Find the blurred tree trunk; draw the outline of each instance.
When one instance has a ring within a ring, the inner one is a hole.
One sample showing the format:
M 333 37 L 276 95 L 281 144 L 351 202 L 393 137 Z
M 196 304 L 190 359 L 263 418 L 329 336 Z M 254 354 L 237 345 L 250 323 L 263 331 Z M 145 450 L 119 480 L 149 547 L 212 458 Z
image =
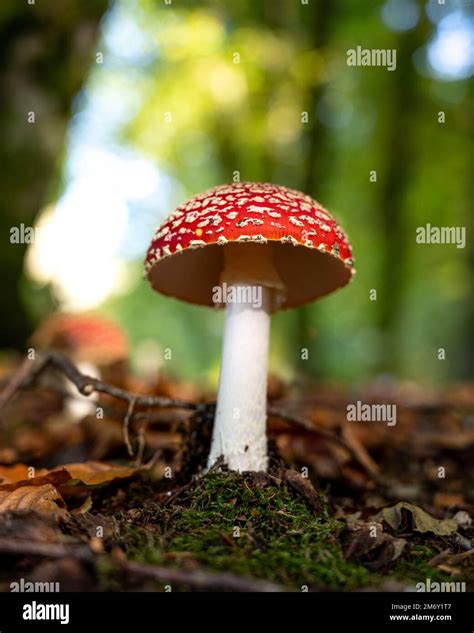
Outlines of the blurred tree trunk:
M 331 169 L 331 161 L 330 144 L 328 140 L 328 128 L 323 125 L 316 112 L 317 106 L 324 94 L 326 87 L 324 83 L 318 82 L 311 91 L 308 102 L 307 109 L 309 115 L 308 122 L 305 126 L 306 148 L 301 186 L 302 191 L 318 199 L 322 184 L 326 180 Z M 332 22 L 336 3 L 332 0 L 318 0 L 307 5 L 303 9 L 310 12 L 310 16 L 306 23 L 308 41 L 312 49 L 320 50 L 327 47 L 330 39 Z M 301 306 L 296 312 L 297 328 L 297 351 L 296 360 L 301 373 L 308 373 L 308 361 L 302 361 L 301 349 L 317 346 L 317 332 L 314 324 L 315 320 L 313 306 Z M 321 377 L 322 371 L 321 361 L 314 363 L 314 353 L 311 357 L 311 374 Z
M 85 80 L 98 34 L 99 20 L 107 8 L 107 0 L 84 2 L 80 0 L 38 0 L 34 3 L 15 0 L 2 0 L 0 15 L 0 87 L 3 97 L 0 107 L 0 124 L 4 133 L 0 149 L 0 161 L 2 168 L 0 183 L 0 198 L 2 202 L 2 211 L 0 215 L 0 231 L 2 242 L 0 250 L 0 266 L 2 278 L 2 309 L 0 313 L 0 348 L 21 348 L 30 331 L 30 325 L 21 296 L 23 262 L 27 244 L 15 244 L 10 241 L 12 227 L 32 226 L 36 215 L 45 201 L 61 158 L 67 124 L 73 99 Z
M 411 170 L 416 162 L 414 155 L 416 151 L 416 118 L 419 113 L 419 94 L 417 86 L 420 79 L 413 62 L 413 54 L 426 42 L 428 26 L 427 19 L 417 28 L 409 32 L 400 34 L 394 47 L 397 51 L 397 66 L 387 83 L 384 101 L 391 106 L 385 119 L 385 148 L 383 154 L 384 163 L 377 171 L 378 178 L 376 204 L 380 221 L 381 259 L 378 286 L 378 308 L 376 325 L 380 334 L 380 345 L 377 369 L 383 371 L 397 369 L 397 359 L 396 325 L 398 321 L 406 283 L 411 278 L 406 268 L 408 251 L 407 246 L 414 237 L 403 213 L 406 206 L 406 195 Z
M 460 356 L 461 360 L 460 367 L 460 372 L 455 370 L 455 374 L 460 379 L 467 379 L 474 380 L 474 241 L 472 237 L 474 234 L 474 213 L 473 209 L 474 191 L 474 180 L 472 176 L 474 164 L 474 156 L 471 151 L 469 165 L 470 169 L 467 170 L 468 180 L 466 184 L 466 236 L 468 288 L 465 300 L 465 316 L 462 334 L 460 338 L 461 343 Z M 467 138 L 473 139 L 473 122 L 471 117 L 466 127 L 467 127 Z

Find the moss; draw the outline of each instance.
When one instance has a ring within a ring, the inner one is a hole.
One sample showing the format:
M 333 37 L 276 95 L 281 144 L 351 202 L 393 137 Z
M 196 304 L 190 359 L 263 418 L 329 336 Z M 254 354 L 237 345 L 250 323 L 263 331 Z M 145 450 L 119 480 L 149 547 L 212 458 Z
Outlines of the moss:
M 233 572 L 274 581 L 298 589 L 303 585 L 316 589 L 349 589 L 369 584 L 374 578 L 364 567 L 346 562 L 335 534 L 342 526 L 339 522 L 330 517 L 326 509 L 317 517 L 306 503 L 283 483 L 277 485 L 268 481 L 256 483 L 254 476 L 229 473 L 211 473 L 167 506 L 159 503 L 148 509 L 148 517 L 145 526 L 123 526 L 123 534 L 129 556 L 138 561 L 181 566 L 191 559 L 210 569 Z
M 321 509 L 316 512 L 293 488 L 275 478 L 249 474 L 212 472 L 180 490 L 170 487 L 171 481 L 137 480 L 121 491 L 117 498 L 104 496 L 101 512 L 114 514 L 120 527 L 121 545 L 132 560 L 171 567 L 223 571 L 269 580 L 298 591 L 305 585 L 311 590 L 352 590 L 367 587 L 376 589 L 388 581 L 398 581 L 411 585 L 429 578 L 433 581 L 448 582 L 454 580 L 448 574 L 428 565 L 429 561 L 448 544 L 436 536 L 421 535 L 410 538 L 402 556 L 379 571 L 371 571 L 362 564 L 347 561 L 344 556 L 344 524 L 331 516 L 323 497 L 319 495 Z M 113 567 L 98 571 L 103 590 L 122 587 L 128 582 Z M 454 579 L 471 583 L 467 563 L 462 566 L 462 576 Z M 148 588 L 163 589 L 163 585 L 153 583 Z

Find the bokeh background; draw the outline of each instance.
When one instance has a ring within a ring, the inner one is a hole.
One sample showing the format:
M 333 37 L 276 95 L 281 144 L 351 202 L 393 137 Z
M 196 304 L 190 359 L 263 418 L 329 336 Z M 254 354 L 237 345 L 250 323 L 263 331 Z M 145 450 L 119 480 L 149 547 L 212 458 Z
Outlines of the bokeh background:
M 397 0 L 355 2 L 348 0 L 277 0 L 127 1 L 38 0 L 34 3 L 3 0 L 0 5 L 0 79 L 2 91 L 0 160 L 2 309 L 0 313 L 0 350 L 24 349 L 31 331 L 52 311 L 95 311 L 112 317 L 125 329 L 132 343 L 132 362 L 137 371 L 151 367 L 198 384 L 217 384 L 223 314 L 156 295 L 142 278 L 142 261 L 155 227 L 178 203 L 204 189 L 237 179 L 275 182 L 305 191 L 331 210 L 350 236 L 358 270 L 354 282 L 344 290 L 301 309 L 280 313 L 273 319 L 271 370 L 289 381 L 301 378 L 358 383 L 380 376 L 437 385 L 474 377 L 474 280 L 472 134 L 473 17 L 467 1 Z M 466 247 L 416 244 L 416 227 L 427 225 L 466 227 Z M 347 50 L 358 47 L 397 49 L 397 69 L 347 66 Z M 20 225 L 40 227 L 34 244 L 11 244 L 11 229 Z M 301 362 L 301 348 L 309 348 L 309 359 Z M 170 361 L 165 359 L 165 348 L 174 350 Z M 439 360 L 439 348 L 445 349 L 446 360 Z

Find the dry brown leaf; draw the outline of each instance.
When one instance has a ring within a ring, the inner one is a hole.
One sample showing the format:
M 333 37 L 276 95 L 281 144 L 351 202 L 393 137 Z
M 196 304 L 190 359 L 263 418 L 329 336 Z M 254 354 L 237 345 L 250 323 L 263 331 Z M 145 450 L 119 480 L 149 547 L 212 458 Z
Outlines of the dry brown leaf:
M 25 464 L 20 463 L 10 466 L 4 466 L 0 465 L 0 484 L 7 484 L 24 480 L 31 478 L 31 473 L 34 472 L 36 476 L 36 474 L 42 474 L 44 471 L 39 472 Z
M 406 545 L 405 539 L 394 537 L 384 532 L 381 523 L 365 523 L 355 520 L 349 528 L 351 534 L 345 553 L 346 559 L 355 562 L 361 563 L 368 568 L 375 571 L 386 567 L 395 561 L 403 552 Z
M 70 475 L 72 479 L 75 479 L 89 486 L 98 485 L 110 482 L 117 479 L 122 479 L 130 477 L 136 473 L 137 469 L 124 466 L 116 466 L 101 462 L 95 462 L 91 461 L 82 463 L 64 465 L 63 467 Z
M 407 502 L 400 502 L 393 506 L 384 508 L 371 519 L 374 521 L 379 521 L 384 520 L 393 530 L 398 531 L 403 523 L 403 511 L 409 512 L 411 519 L 413 530 L 422 533 L 429 532 L 443 536 L 451 534 L 458 529 L 458 525 L 454 519 L 449 519 L 439 520 L 433 517 L 419 507 Z
M 42 469 L 35 470 L 36 476 L 28 478 L 21 475 L 22 471 L 19 467 L 15 472 L 19 479 L 14 480 L 12 476 L 10 483 L 0 483 L 0 491 L 11 491 L 26 486 L 30 487 L 37 486 L 42 486 L 49 484 L 55 487 L 59 487 L 71 479 L 71 475 L 64 469 L 50 471 Z M 22 466 L 27 469 L 29 468 L 22 464 L 18 464 L 18 466 Z
M 42 486 L 23 486 L 13 490 L 0 491 L 0 514 L 7 512 L 35 512 L 49 518 L 59 519 L 65 516 L 67 513 L 63 499 L 56 489 L 50 484 L 46 484 Z
M 316 514 L 320 514 L 322 511 L 322 506 L 320 497 L 309 479 L 303 477 L 301 474 L 294 470 L 290 469 L 285 471 L 285 478 L 290 487 L 300 495 L 306 502 L 309 506 Z
M 64 465 L 53 470 L 41 469 L 33 470 L 25 464 L 17 464 L 11 467 L 0 467 L 0 491 L 12 490 L 25 486 L 42 486 L 49 483 L 53 486 L 58 487 L 66 483 L 76 480 L 88 486 L 95 486 L 116 480 L 130 477 L 138 471 L 133 468 L 116 466 L 101 462 L 90 461 L 88 462 Z

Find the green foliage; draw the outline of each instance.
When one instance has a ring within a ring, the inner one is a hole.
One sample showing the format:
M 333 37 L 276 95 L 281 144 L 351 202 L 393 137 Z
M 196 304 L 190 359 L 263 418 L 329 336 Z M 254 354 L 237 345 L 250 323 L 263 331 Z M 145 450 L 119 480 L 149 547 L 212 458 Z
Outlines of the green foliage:
M 332 3 L 315 0 L 307 4 L 284 0 L 274 7 L 269 3 L 212 0 L 166 4 L 161 2 L 117 0 L 109 11 L 97 50 L 105 52 L 104 65 L 94 64 L 86 94 L 114 84 L 123 112 L 123 125 L 111 140 L 150 158 L 172 184 L 171 200 L 178 202 L 206 188 L 236 179 L 271 181 L 305 190 L 332 211 L 350 236 L 358 272 L 351 286 L 324 300 L 273 318 L 271 368 L 288 376 L 301 371 L 322 378 L 352 381 L 366 379 L 382 372 L 421 382 L 438 382 L 472 375 L 472 313 L 474 301 L 470 202 L 468 80 L 444 82 L 431 75 L 422 59 L 437 30 L 422 8 L 416 27 L 404 32 L 394 32 L 381 20 L 381 3 Z M 133 262 L 128 293 L 109 301 L 105 309 L 126 326 L 135 346 L 152 337 L 160 347 L 178 349 L 172 371 L 188 377 L 214 379 L 220 353 L 218 344 L 221 321 L 212 311 L 191 308 L 168 299 L 154 299 Z M 346 66 L 347 50 L 359 44 L 362 32 L 365 47 L 397 49 L 397 70 Z M 415 229 L 426 224 L 467 227 L 467 247 L 416 244 Z M 129 44 L 143 48 L 144 54 L 127 63 L 128 47 L 110 49 L 109 37 L 117 22 L 133 29 Z M 309 348 L 308 360 L 301 363 L 301 348 Z M 438 361 L 438 348 L 446 349 L 446 360 Z M 369 182 L 370 170 L 377 171 L 377 182 Z M 438 112 L 445 112 L 446 123 L 438 123 Z M 377 290 L 377 300 L 369 299 L 370 290 Z M 156 225 L 164 218 L 156 211 Z
M 287 374 L 298 369 L 330 378 L 361 379 L 381 370 L 424 381 L 441 380 L 464 372 L 461 339 L 467 329 L 463 311 L 470 297 L 468 253 L 451 246 L 419 246 L 415 240 L 415 227 L 426 224 L 467 225 L 468 146 L 463 138 L 466 130 L 466 96 L 462 81 L 448 86 L 418 74 L 410 56 L 427 42 L 434 29 L 423 17 L 413 32 L 396 34 L 381 22 L 380 13 L 369 3 L 335 16 L 319 2 L 310 8 L 287 2 L 280 3 L 284 15 L 269 17 L 250 3 L 206 3 L 169 9 L 151 2 L 142 2 L 141 9 L 147 17 L 145 26 L 159 46 L 159 55 L 147 71 L 148 85 L 142 107 L 125 132 L 128 139 L 179 181 L 189 195 L 222 182 L 230 182 L 237 170 L 242 180 L 268 180 L 305 189 L 335 213 L 351 237 L 358 273 L 351 287 L 304 309 L 304 320 L 296 310 L 274 318 L 272 367 Z M 366 46 L 399 48 L 399 65 L 406 68 L 403 84 L 384 69 L 349 68 L 345 63 L 346 52 L 356 41 L 363 28 Z M 176 308 L 176 317 L 204 338 L 216 328 L 215 314 L 203 312 L 197 316 Z M 384 216 L 396 186 L 398 219 Z M 406 141 L 405 155 L 393 155 L 392 140 L 398 136 Z M 444 362 L 437 361 L 437 348 L 442 346 L 451 351 Z M 450 123 L 438 125 L 437 112 L 445 109 Z M 307 363 L 299 362 L 301 346 L 310 348 Z M 377 183 L 369 183 L 369 171 L 377 170 Z M 209 356 L 200 357 L 201 367 L 209 367 Z M 377 289 L 377 301 L 369 301 L 369 291 Z M 302 123 L 302 112 L 308 112 L 310 124 Z M 183 371 L 188 374 L 189 365 L 183 358 Z M 155 333 L 160 341 L 166 334 Z

